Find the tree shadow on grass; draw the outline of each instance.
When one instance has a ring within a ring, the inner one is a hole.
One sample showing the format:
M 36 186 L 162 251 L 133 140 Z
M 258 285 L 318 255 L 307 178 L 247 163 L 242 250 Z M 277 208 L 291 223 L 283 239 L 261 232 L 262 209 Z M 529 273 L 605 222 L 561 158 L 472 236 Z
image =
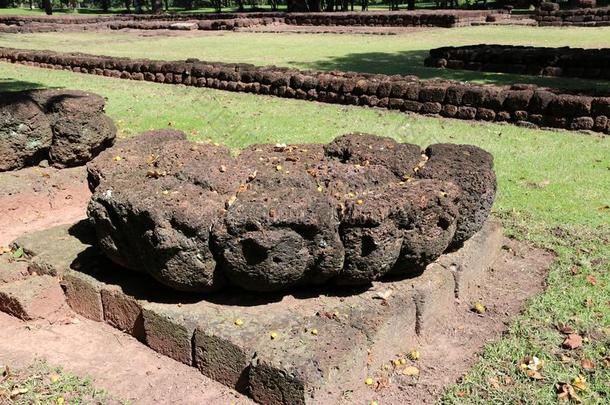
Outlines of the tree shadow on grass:
M 309 69 L 324 70 L 335 70 L 385 74 L 415 75 L 422 79 L 444 79 L 488 84 L 507 85 L 518 83 L 525 83 L 554 88 L 576 90 L 608 90 L 608 82 L 564 77 L 547 77 L 462 70 L 432 68 L 424 66 L 424 61 L 429 55 L 429 50 L 417 50 L 392 53 L 377 52 L 353 53 L 311 63 L 293 63 L 301 66 L 306 65 Z
M 0 78 L 0 92 L 11 92 L 29 90 L 48 89 L 49 87 L 41 83 L 17 80 L 2 78 Z

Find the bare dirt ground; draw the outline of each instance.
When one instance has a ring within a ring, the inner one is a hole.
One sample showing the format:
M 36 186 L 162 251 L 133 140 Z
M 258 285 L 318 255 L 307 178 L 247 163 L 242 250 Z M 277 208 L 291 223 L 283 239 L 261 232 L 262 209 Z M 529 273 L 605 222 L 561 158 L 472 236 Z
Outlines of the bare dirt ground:
M 107 390 L 114 397 L 134 404 L 252 404 L 253 402 L 232 390 L 204 376 L 198 370 L 158 354 L 129 336 L 107 325 L 80 318 L 67 318 L 62 322 L 51 324 L 47 322 L 25 323 L 0 312 L 0 364 L 16 368 L 25 367 L 37 359 L 45 358 L 50 364 L 62 366 L 65 370 L 77 375 L 91 377 L 95 386 Z
M 478 291 L 462 301 L 456 301 L 455 311 L 444 323 L 440 324 L 433 335 L 414 342 L 413 348 L 420 352 L 421 358 L 417 361 L 409 361 L 407 365 L 414 365 L 419 371 L 419 375 L 415 377 L 403 375 L 402 368 L 395 368 L 389 365 L 393 359 L 387 359 L 389 370 L 381 370 L 371 376 L 375 381 L 372 389 L 363 383 L 360 389 L 346 393 L 344 404 L 357 403 L 359 397 L 382 404 L 431 404 L 437 401 L 444 388 L 456 382 L 473 366 L 485 345 L 499 339 L 512 318 L 522 310 L 527 299 L 543 292 L 547 271 L 554 258 L 554 254 L 512 240 L 506 239 L 504 248 L 492 271 Z M 487 309 L 485 313 L 479 314 L 472 311 L 473 302 L 479 302 L 485 305 Z M 401 357 L 402 353 L 397 353 L 397 357 Z
M 0 228 L 0 246 L 6 246 L 14 239 L 22 234 L 51 227 L 57 225 L 75 222 L 86 216 L 86 208 L 90 195 L 86 182 L 86 171 L 84 167 L 80 167 L 60 170 L 53 168 L 31 167 L 25 169 L 0 173 Z

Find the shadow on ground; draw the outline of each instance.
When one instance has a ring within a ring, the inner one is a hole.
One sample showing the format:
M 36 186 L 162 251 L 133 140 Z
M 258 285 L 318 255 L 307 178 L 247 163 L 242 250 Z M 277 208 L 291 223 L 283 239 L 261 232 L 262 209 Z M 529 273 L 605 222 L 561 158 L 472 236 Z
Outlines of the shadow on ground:
M 45 89 L 49 88 L 49 87 L 41 83 L 32 82 L 2 78 L 0 78 L 0 92 L 7 92 L 28 90 L 41 89 Z
M 573 78 L 559 78 L 508 74 L 476 71 L 432 68 L 424 67 L 424 61 L 428 54 L 429 50 L 419 50 L 394 53 L 375 52 L 353 53 L 311 63 L 292 62 L 296 66 L 307 65 L 309 69 L 324 70 L 330 70 L 351 71 L 367 73 L 415 75 L 422 79 L 446 79 L 467 82 L 474 82 L 490 84 L 507 85 L 518 83 L 527 83 L 556 88 L 571 89 L 596 89 L 600 90 L 608 88 L 608 82 Z

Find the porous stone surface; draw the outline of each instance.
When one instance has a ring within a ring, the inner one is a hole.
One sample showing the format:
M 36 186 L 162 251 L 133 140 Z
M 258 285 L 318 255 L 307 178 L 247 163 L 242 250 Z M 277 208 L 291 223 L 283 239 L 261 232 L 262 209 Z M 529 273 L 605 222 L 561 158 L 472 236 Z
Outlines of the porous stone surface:
M 64 167 L 80 165 L 90 160 L 102 150 L 112 145 L 116 135 L 116 129 L 111 119 L 104 114 L 105 99 L 97 95 L 79 91 L 63 90 L 35 90 L 31 91 L 4 93 L 0 94 L 0 171 L 12 170 L 35 164 L 46 159 L 58 167 Z
M 88 165 L 89 183 L 93 193 L 88 209 L 88 215 L 96 230 L 99 246 L 111 260 L 130 270 L 150 273 L 155 279 L 176 290 L 210 292 L 230 284 L 254 291 L 275 291 L 301 285 L 330 283 L 364 285 L 388 275 L 403 277 L 416 273 L 438 257 L 450 246 L 461 244 L 480 229 L 490 210 L 496 187 L 491 154 L 471 145 L 431 145 L 423 155 L 420 147 L 372 135 L 358 133 L 341 136 L 328 145 L 253 145 L 234 158 L 226 147 L 187 142 L 183 133 L 169 130 L 148 132 L 108 149 Z
M 25 94 L 0 94 L 0 171 L 15 169 L 34 163 L 43 159 L 52 142 L 52 133 L 49 121 L 40 106 Z
M 417 171 L 416 176 L 423 179 L 434 179 L 448 181 L 458 186 L 461 190 L 461 195 L 457 203 L 459 214 L 453 239 L 452 244 L 461 244 L 478 232 L 489 215 L 495 198 L 496 188 L 496 179 L 493 167 L 493 155 L 477 147 L 469 145 L 441 144 L 436 144 L 428 147 L 425 152 L 428 159 Z

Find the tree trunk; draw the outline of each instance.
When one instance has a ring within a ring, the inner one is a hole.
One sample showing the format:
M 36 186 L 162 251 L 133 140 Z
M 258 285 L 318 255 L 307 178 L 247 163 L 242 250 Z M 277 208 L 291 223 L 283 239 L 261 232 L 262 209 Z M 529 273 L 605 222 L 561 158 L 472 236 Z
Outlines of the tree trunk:
M 47 15 L 52 15 L 53 11 L 52 2 L 52 0 L 43 0 L 43 7 Z
M 408 0 L 408 10 L 415 10 L 415 0 Z
M 110 0 L 102 0 L 102 9 L 104 12 L 108 12 L 110 5 Z
M 162 0 L 151 0 L 151 12 L 154 14 L 159 14 L 163 11 L 163 7 Z

